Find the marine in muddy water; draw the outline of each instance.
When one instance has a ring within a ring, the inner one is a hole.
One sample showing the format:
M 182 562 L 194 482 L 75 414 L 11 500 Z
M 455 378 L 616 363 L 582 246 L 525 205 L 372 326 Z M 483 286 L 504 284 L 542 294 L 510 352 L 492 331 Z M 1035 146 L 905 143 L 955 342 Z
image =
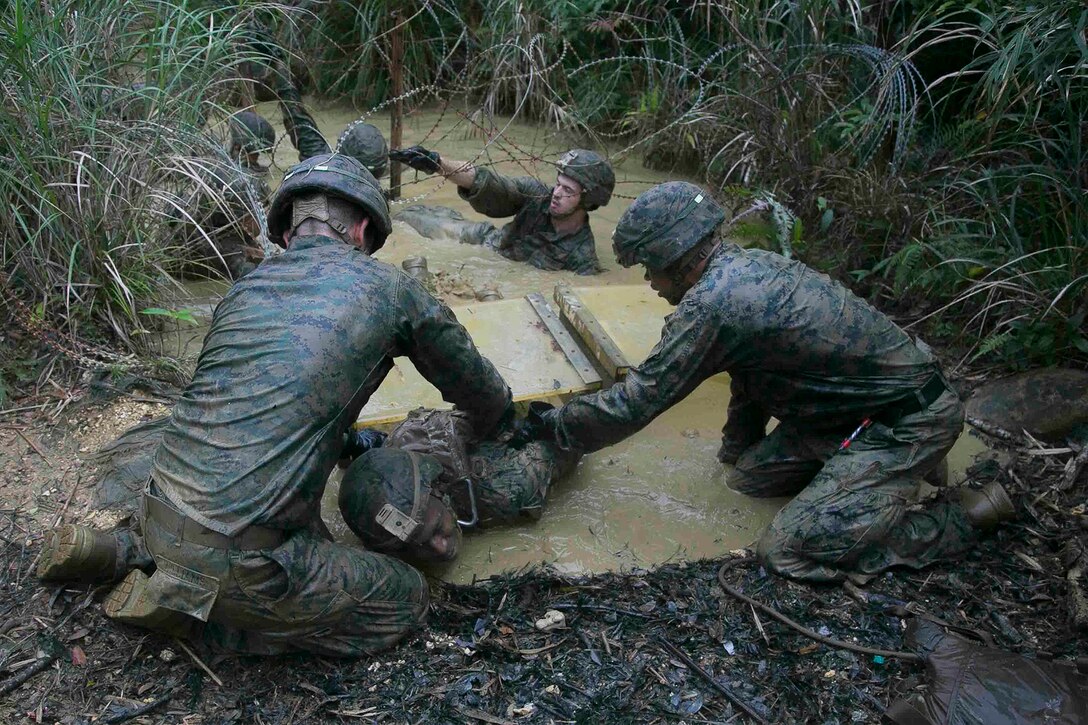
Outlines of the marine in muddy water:
M 300 161 L 331 152 L 329 145 L 319 131 L 316 123 L 302 101 L 301 95 L 293 78 L 287 54 L 272 36 L 268 29 L 255 22 L 250 22 L 245 27 L 243 43 L 249 58 L 240 65 L 239 74 L 252 85 L 255 99 L 264 101 L 275 100 L 280 104 L 284 126 L 296 150 Z
M 405 208 L 398 216 L 424 236 L 432 237 L 442 233 L 455 237 L 462 243 L 483 245 L 514 261 L 524 262 L 545 270 L 569 270 L 585 276 L 602 272 L 596 253 L 594 238 L 587 214 L 609 203 L 615 184 L 614 172 L 608 161 L 593 151 L 577 149 L 567 152 L 557 162 L 557 180 L 552 188 L 532 177 L 506 177 L 484 167 L 442 157 L 436 152 L 420 146 L 391 151 L 389 158 L 425 173 L 439 173 L 456 183 L 460 197 L 469 202 L 475 211 L 493 218 L 515 217 L 500 230 L 488 222 L 470 223 L 454 210 L 417 206 Z
M 104 602 L 107 615 L 127 623 L 196 638 L 223 649 L 267 654 L 300 650 L 337 655 L 358 655 L 395 644 L 426 617 L 428 585 L 418 571 L 397 559 L 330 541 L 320 520 L 319 503 L 329 475 L 342 453 L 345 433 L 399 356 L 405 356 L 465 415 L 474 436 L 485 436 L 512 412 L 510 391 L 492 364 L 483 358 L 449 309 L 401 271 L 372 258 L 392 230 L 387 205 L 376 180 L 351 157 L 325 154 L 291 168 L 273 199 L 268 217 L 270 234 L 288 248 L 231 288 L 217 307 L 194 374 L 163 430 L 142 502 L 141 528 L 147 555 L 141 557 L 117 537 L 103 543 L 78 527 L 66 527 L 48 540 L 38 575 L 60 579 L 91 568 L 104 579 L 120 571 L 119 560 L 147 562 L 128 573 Z
M 272 195 L 267 181 L 268 167 L 260 165 L 260 154 L 271 152 L 275 144 L 275 133 L 270 123 L 263 117 L 252 111 L 240 111 L 231 116 L 228 120 L 230 139 L 228 149 L 228 154 L 246 174 L 258 197 L 262 204 Z
M 194 159 L 189 163 L 182 182 L 167 211 L 173 241 L 184 253 L 185 264 L 177 271 L 184 277 L 202 278 L 224 276 L 235 281 L 253 271 L 264 256 L 258 240 L 260 229 L 253 207 L 264 203 L 267 188 L 262 179 L 236 164 L 217 158 Z
M 263 207 L 270 195 L 266 168 L 260 165 L 259 154 L 270 152 L 275 141 L 274 131 L 266 119 L 251 111 L 241 111 L 227 118 L 228 139 L 226 151 L 232 162 L 225 162 L 218 156 L 193 161 L 177 195 L 177 201 L 169 206 L 169 217 L 175 243 L 185 251 L 186 263 L 179 272 L 186 277 L 224 276 L 235 281 L 251 272 L 265 256 L 258 240 L 261 226 L 252 207 Z
M 468 419 L 459 412 L 418 409 L 394 429 L 382 447 L 368 450 L 350 463 L 341 482 L 338 505 L 345 522 L 369 549 L 404 557 L 412 562 L 449 561 L 457 556 L 462 529 L 541 518 L 549 488 L 574 468 L 580 454 L 560 450 L 553 444 L 540 440 L 519 448 L 509 446 L 502 436 L 474 442 Z
M 361 163 L 376 179 L 382 179 L 388 171 L 389 149 L 385 138 L 379 129 L 372 124 L 356 121 L 349 125 L 342 133 L 339 139 L 337 147 L 338 152 L 351 156 Z
M 960 502 L 931 502 L 915 507 L 921 477 L 939 464 L 962 430 L 964 409 L 928 348 L 914 341 L 885 316 L 829 278 L 780 255 L 724 243 L 720 233 L 725 214 L 708 194 L 688 182 L 669 182 L 645 191 L 620 218 L 612 242 L 618 262 L 626 267 L 642 264 L 652 288 L 676 307 L 650 356 L 611 389 L 574 399 L 559 409 L 535 406 L 522 427 L 521 438 L 554 440 L 561 448 L 591 452 L 625 439 L 693 391 L 703 380 L 723 371 L 732 376 L 731 400 L 718 459 L 735 465 L 728 485 L 751 496 L 796 496 L 777 515 L 758 543 L 757 554 L 769 569 L 784 576 L 811 581 L 864 580 L 895 565 L 919 567 L 951 558 L 971 546 L 979 532 L 1013 515 L 1011 503 L 998 484 L 981 491 L 962 490 Z M 771 415 L 781 422 L 772 433 L 765 432 Z

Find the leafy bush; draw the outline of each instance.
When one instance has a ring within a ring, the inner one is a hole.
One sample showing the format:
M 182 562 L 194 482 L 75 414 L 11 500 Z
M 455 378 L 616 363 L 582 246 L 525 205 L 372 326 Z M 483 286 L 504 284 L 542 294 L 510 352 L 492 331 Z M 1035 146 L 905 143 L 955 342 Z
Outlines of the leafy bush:
M 7 202 L 0 212 L 0 267 L 6 330 L 20 330 L 20 340 L 37 340 L 85 367 L 137 366 L 135 355 L 148 352 L 148 336 L 138 335 L 152 320 L 138 312 L 170 297 L 172 274 L 191 252 L 178 247 L 176 233 L 179 221 L 196 212 L 187 206 L 195 186 L 209 191 L 203 198 L 224 207 L 246 206 L 255 218 L 261 218 L 259 202 L 249 193 L 228 201 L 208 179 L 231 169 L 220 144 L 201 128 L 219 113 L 219 102 L 232 92 L 233 69 L 250 60 L 240 25 L 222 24 L 213 10 L 191 10 L 183 3 L 110 0 L 44 3 L 15 0 L 0 19 L 0 157 L 0 194 Z

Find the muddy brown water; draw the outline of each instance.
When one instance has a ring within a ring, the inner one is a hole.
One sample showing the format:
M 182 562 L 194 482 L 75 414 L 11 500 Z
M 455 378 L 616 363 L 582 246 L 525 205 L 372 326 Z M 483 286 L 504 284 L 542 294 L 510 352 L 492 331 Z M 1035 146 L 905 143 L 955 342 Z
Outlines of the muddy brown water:
M 728 377 L 722 375 L 708 381 L 641 432 L 615 446 L 585 457 L 573 475 L 552 488 L 542 520 L 478 531 L 466 536 L 460 558 L 435 574 L 458 584 L 542 563 L 571 574 L 650 567 L 669 561 L 710 557 L 749 545 L 757 538 L 786 499 L 757 500 L 731 491 L 725 484 L 727 469 L 714 459 L 729 399 Z M 506 299 L 538 291 L 550 299 L 555 284 L 605 289 L 584 292 L 598 317 L 632 360 L 641 360 L 657 340 L 667 307 L 663 302 L 651 310 L 631 312 L 630 301 L 607 287 L 642 284 L 641 270 L 618 267 L 611 253 L 610 238 L 618 218 L 641 190 L 676 177 L 644 169 L 635 156 L 616 164 L 618 196 L 606 207 L 590 214 L 599 257 L 606 271 L 590 278 L 563 272 L 547 272 L 507 260 L 492 251 L 445 240 L 428 240 L 400 221 L 378 258 L 398 266 L 406 257 L 425 255 L 431 272 L 457 273 L 475 288 L 496 288 Z M 552 161 L 571 145 L 547 129 L 518 123 L 510 124 L 497 144 L 471 132 L 452 112 L 440 117 L 434 110 L 414 113 L 405 120 L 404 145 L 424 143 L 451 159 L 493 161 L 501 173 L 534 175 L 548 183 L 555 176 Z M 409 169 L 403 172 L 405 202 L 451 206 L 471 220 L 485 220 L 457 196 L 455 186 L 434 177 L 417 176 Z M 345 106 L 311 106 L 320 129 L 331 144 L 359 113 Z M 208 316 L 227 285 L 208 282 L 188 285 L 188 297 L 178 303 Z M 356 541 L 337 512 L 338 475 L 334 475 L 323 502 L 323 515 L 335 536 L 344 542 Z M 976 437 L 964 435 L 950 457 L 955 481 L 984 447 Z M 274 151 L 270 182 L 275 185 L 297 157 L 294 148 L 284 138 Z M 170 340 L 167 347 L 195 360 L 204 327 L 195 327 Z M 284 131 L 274 105 L 262 104 L 256 109 L 272 122 L 282 140 Z M 366 119 L 388 134 L 388 115 L 383 113 Z M 524 152 L 543 160 L 535 162 L 510 157 Z M 487 340 L 482 345 L 502 344 L 502 340 Z

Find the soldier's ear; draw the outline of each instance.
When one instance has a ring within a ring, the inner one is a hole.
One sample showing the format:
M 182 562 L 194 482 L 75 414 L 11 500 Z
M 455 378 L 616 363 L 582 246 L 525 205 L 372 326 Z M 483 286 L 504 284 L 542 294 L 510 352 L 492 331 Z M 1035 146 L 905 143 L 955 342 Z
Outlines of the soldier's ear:
M 353 245 L 369 254 L 374 251 L 371 247 L 371 239 L 368 238 L 367 229 L 370 223 L 370 218 L 363 216 L 351 226 L 350 232 L 351 240 Z

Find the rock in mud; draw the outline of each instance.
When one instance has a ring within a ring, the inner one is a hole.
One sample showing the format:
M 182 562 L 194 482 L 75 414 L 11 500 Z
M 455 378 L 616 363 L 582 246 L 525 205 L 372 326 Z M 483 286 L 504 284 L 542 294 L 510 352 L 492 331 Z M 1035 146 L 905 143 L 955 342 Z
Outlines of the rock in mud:
M 980 387 L 967 402 L 967 421 L 984 432 L 1002 435 L 1002 430 L 1018 437 L 1023 430 L 1042 440 L 1060 441 L 1080 426 L 1088 426 L 1088 371 L 1057 368 L 1030 371 L 987 383 Z

